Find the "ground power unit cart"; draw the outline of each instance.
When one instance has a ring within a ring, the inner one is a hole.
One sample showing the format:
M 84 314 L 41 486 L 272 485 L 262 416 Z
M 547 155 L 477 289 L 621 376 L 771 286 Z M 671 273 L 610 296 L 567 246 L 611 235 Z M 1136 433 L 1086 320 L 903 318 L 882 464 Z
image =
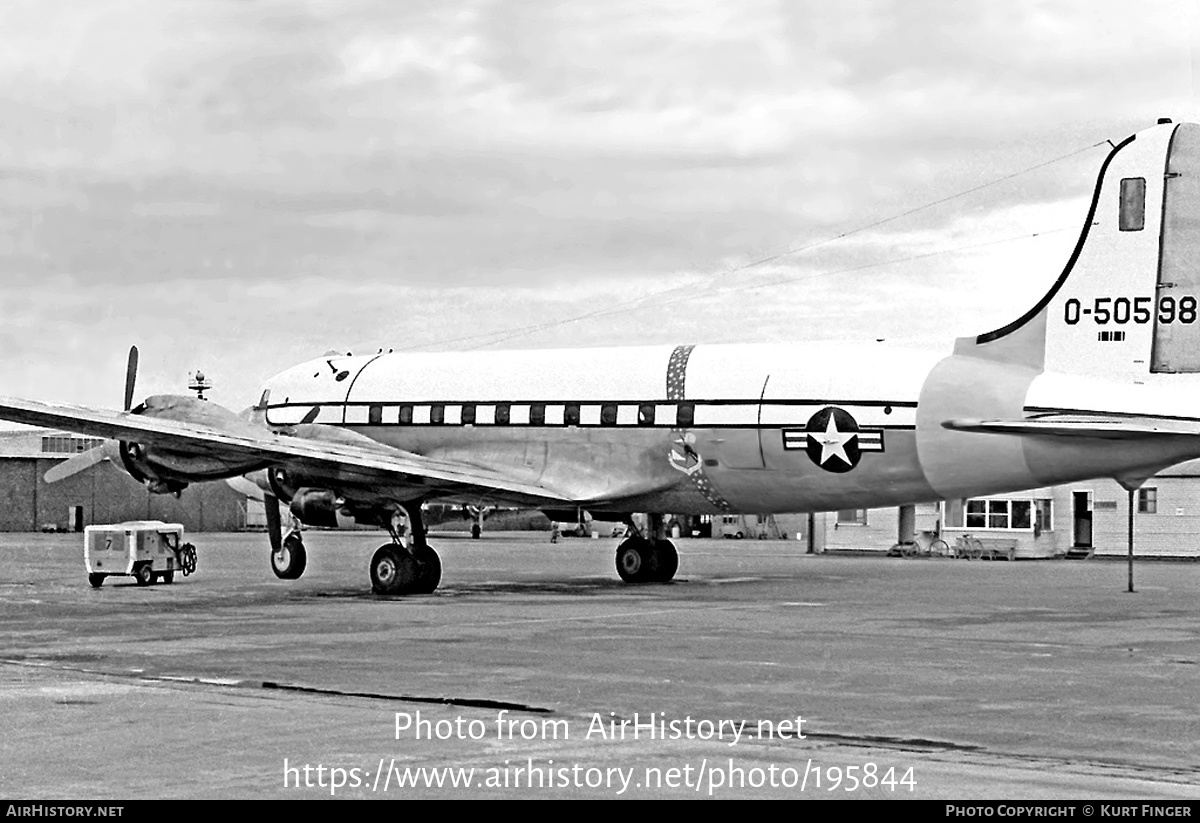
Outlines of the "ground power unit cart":
M 196 570 L 196 550 L 192 544 L 183 542 L 183 525 L 155 521 L 134 521 L 117 524 L 86 526 L 85 531 L 84 557 L 90 585 L 100 587 L 108 576 L 120 575 L 133 576 L 139 585 L 149 585 L 159 580 L 168 584 L 173 582 L 176 570 L 188 575 Z

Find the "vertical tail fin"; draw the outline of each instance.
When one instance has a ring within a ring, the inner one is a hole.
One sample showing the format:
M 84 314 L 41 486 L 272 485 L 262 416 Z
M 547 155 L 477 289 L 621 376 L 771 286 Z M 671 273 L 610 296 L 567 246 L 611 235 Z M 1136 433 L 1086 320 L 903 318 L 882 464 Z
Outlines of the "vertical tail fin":
M 956 341 L 955 353 L 1044 370 L 1141 383 L 1160 375 L 1200 370 L 1200 125 L 1161 122 L 1116 144 L 1101 167 L 1085 223 L 1070 259 L 1052 287 L 1035 306 L 1015 321 L 993 331 Z

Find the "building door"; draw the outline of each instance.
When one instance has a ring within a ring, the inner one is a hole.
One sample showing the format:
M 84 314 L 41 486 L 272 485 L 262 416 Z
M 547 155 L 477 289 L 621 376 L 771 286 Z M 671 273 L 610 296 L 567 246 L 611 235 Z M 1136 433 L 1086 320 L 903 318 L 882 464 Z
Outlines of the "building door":
M 1072 493 L 1073 507 L 1073 548 L 1093 548 L 1093 526 L 1092 491 L 1076 491 Z
M 67 526 L 69 531 L 81 533 L 84 529 L 83 514 L 83 507 L 77 505 L 68 507 L 68 517 Z

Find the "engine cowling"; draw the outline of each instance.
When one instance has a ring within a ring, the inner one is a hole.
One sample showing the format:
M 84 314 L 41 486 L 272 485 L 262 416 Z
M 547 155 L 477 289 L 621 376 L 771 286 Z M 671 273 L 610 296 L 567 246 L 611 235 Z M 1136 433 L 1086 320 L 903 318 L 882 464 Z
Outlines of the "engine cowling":
M 327 489 L 302 488 L 298 490 L 291 500 L 290 511 L 306 525 L 330 528 L 345 528 L 353 526 L 356 520 L 346 505 L 346 501 Z
M 134 441 L 122 441 L 117 445 L 121 463 L 129 474 L 146 485 L 150 492 L 178 494 L 192 482 L 219 480 L 246 473 L 262 467 L 263 461 L 231 461 L 216 454 L 177 451 Z M 220 430 L 237 431 L 245 425 L 239 416 L 221 406 L 189 397 L 174 395 L 150 396 L 130 413 L 156 418 L 196 423 Z

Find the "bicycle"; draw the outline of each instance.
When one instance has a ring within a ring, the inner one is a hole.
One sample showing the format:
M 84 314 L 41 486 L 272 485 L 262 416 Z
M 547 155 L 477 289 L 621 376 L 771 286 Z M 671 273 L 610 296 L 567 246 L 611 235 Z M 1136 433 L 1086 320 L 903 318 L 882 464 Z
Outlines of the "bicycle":
M 913 541 L 908 543 L 897 543 L 889 551 L 889 555 L 893 556 L 898 555 L 905 557 L 951 557 L 951 550 L 946 541 L 936 537 L 926 546 L 922 546 L 919 538 L 915 537 Z
M 958 536 L 955 542 L 954 551 L 954 557 L 962 559 L 973 560 L 981 559 L 983 555 L 983 545 L 981 541 L 968 534 Z

